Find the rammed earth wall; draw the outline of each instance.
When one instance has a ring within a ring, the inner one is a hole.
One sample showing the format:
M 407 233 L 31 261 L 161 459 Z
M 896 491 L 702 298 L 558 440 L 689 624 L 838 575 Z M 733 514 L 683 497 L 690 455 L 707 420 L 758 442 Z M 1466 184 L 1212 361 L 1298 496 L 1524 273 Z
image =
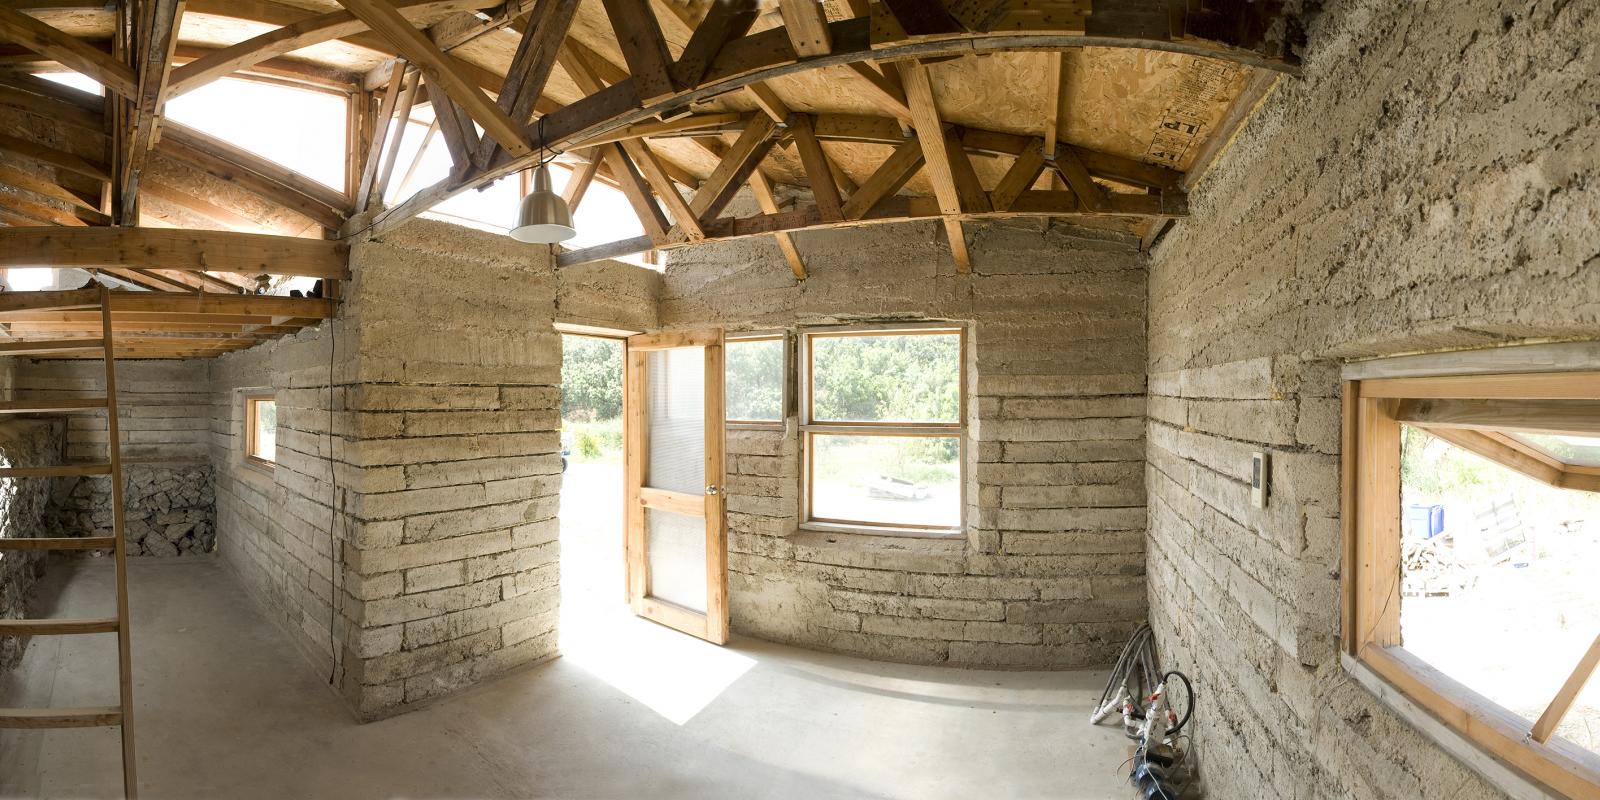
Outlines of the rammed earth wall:
M 1151 611 L 1165 660 L 1195 677 L 1202 705 L 1193 734 L 1210 796 L 1230 800 L 1297 798 L 1472 800 L 1504 796 L 1401 720 L 1345 673 L 1337 658 L 1339 552 L 1338 359 L 1486 345 L 1527 338 L 1593 338 L 1600 333 L 1600 57 L 1600 8 L 1593 3 L 1471 1 L 1454 3 L 1332 2 L 1310 22 L 1305 77 L 1283 81 L 1191 198 L 1192 212 L 1155 249 L 1150 264 L 1148 489 Z M 1272 455 L 1272 497 L 1267 509 L 1250 508 L 1245 480 L 1254 449 Z

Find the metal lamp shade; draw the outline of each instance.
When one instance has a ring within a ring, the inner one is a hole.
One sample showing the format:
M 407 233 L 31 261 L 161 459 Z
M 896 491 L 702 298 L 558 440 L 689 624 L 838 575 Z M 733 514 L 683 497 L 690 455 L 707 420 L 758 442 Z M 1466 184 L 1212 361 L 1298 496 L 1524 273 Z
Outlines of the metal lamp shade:
M 510 236 L 519 241 L 530 243 L 557 243 L 576 236 L 570 212 L 564 199 L 553 191 L 547 165 L 541 165 L 536 169 L 533 190 L 521 200 L 517 224 L 510 232 Z

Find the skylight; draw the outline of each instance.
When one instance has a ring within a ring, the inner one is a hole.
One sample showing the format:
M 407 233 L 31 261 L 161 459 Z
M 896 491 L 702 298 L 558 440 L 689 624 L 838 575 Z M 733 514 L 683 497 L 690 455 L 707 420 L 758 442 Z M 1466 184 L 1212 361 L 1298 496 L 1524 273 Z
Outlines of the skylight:
M 223 78 L 167 101 L 166 115 L 173 120 L 260 155 L 330 187 L 343 191 L 345 174 L 346 99 L 341 95 L 241 79 Z

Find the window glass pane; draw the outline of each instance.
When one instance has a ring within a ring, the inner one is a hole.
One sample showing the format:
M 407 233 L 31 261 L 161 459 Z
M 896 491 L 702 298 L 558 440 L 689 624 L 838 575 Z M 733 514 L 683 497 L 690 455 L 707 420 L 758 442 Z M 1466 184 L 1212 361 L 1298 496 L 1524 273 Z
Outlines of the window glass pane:
M 649 578 L 649 595 L 700 613 L 705 613 L 708 589 L 706 552 L 706 524 L 705 519 L 648 507 L 645 511 L 646 543 Z
M 1508 434 L 1533 446 L 1568 464 L 1600 467 L 1600 438 L 1571 435 L 1515 432 Z
M 1402 455 L 1401 629 L 1404 647 L 1455 680 L 1531 723 L 1541 715 L 1600 630 L 1600 582 L 1593 579 L 1594 564 L 1600 564 L 1600 494 L 1548 486 L 1409 426 L 1403 426 Z M 1600 731 L 1600 705 L 1576 705 L 1562 731 Z
M 858 422 L 959 423 L 960 335 L 953 332 L 922 334 L 840 335 L 815 335 L 809 338 L 812 349 L 812 417 L 813 421 Z
M 275 400 L 252 400 L 254 429 L 252 456 L 269 461 L 275 460 L 276 431 L 277 425 Z
M 725 415 L 727 420 L 742 421 L 781 421 L 783 417 L 784 367 L 783 359 L 784 345 L 783 339 L 764 339 L 760 340 L 731 340 L 726 343 Z
M 342 95 L 225 77 L 166 102 L 167 117 L 282 165 L 331 188 L 343 190 L 345 165 L 346 101 Z
M 960 525 L 959 437 L 943 437 L 812 434 L 811 464 L 812 516 L 816 520 L 924 527 L 954 528 Z
M 705 349 L 701 347 L 685 347 L 645 352 L 645 388 L 646 486 L 696 495 L 703 494 L 705 485 Z

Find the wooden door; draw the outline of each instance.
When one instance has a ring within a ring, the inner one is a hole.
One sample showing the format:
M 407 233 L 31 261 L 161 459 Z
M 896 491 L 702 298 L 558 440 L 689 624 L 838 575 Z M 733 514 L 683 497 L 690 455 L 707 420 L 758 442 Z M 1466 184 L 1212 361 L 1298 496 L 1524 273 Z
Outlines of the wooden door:
M 627 341 L 625 467 L 626 471 L 625 514 L 629 603 L 640 616 L 721 645 L 728 637 L 727 580 L 727 539 L 724 516 L 724 459 L 723 332 L 719 327 L 633 336 Z

